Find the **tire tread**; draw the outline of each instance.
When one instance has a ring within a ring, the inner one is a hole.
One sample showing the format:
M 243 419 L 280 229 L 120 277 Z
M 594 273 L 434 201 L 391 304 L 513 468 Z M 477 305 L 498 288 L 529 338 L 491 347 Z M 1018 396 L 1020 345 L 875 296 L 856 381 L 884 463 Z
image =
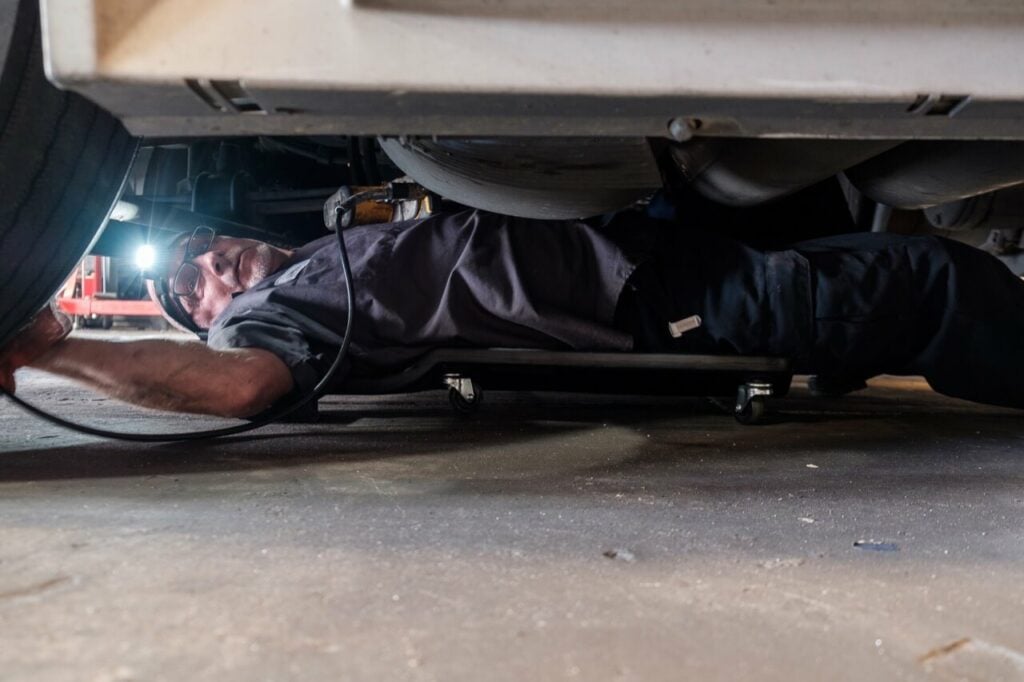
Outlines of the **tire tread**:
M 0 317 L 0 344 L 53 296 L 97 234 L 119 192 L 137 144 L 113 117 L 76 94 L 60 91 L 50 85 L 43 74 L 38 17 L 25 7 L 34 3 L 25 0 L 19 9 L 18 21 L 30 21 L 31 25 L 16 25 L 11 51 L 4 63 L 0 88 L 0 184 L 4 189 L 4 202 L 0 204 Z

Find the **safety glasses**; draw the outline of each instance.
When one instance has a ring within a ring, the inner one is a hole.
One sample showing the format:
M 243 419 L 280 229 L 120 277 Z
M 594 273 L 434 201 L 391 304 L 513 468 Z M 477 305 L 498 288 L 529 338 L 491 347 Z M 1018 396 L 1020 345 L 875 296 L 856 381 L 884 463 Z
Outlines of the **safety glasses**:
M 210 251 L 216 232 L 211 228 L 204 226 L 199 226 L 193 232 L 186 245 L 182 263 L 177 270 L 171 282 L 171 291 L 173 295 L 180 297 L 191 296 L 196 290 L 201 273 L 200 268 L 191 262 L 194 258 Z

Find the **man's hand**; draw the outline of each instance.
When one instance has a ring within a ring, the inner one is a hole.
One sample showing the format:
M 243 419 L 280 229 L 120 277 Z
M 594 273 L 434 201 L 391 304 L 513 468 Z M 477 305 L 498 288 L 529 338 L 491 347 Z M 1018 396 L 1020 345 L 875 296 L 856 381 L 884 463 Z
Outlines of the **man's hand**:
M 72 327 L 71 319 L 52 304 L 36 315 L 0 352 L 0 387 L 13 394 L 16 389 L 14 374 L 17 369 L 31 364 L 48 352 L 71 333 Z

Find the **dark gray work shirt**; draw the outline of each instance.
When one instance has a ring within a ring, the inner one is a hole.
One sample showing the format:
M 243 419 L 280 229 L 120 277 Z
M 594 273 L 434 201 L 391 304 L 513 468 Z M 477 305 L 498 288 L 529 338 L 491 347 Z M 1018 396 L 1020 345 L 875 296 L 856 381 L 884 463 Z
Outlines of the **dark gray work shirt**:
M 429 350 L 440 347 L 489 347 L 590 350 L 630 350 L 633 337 L 613 326 L 616 304 L 635 263 L 615 244 L 586 223 L 537 221 L 468 210 L 414 221 L 357 227 L 344 232 L 355 288 L 355 316 L 350 349 L 350 370 L 364 375 L 394 371 Z M 235 298 L 210 328 L 208 343 L 213 348 L 261 348 L 276 354 L 291 368 L 298 390 L 310 389 L 325 371 L 340 344 L 346 321 L 345 286 L 335 236 L 328 236 L 301 247 L 286 266 Z

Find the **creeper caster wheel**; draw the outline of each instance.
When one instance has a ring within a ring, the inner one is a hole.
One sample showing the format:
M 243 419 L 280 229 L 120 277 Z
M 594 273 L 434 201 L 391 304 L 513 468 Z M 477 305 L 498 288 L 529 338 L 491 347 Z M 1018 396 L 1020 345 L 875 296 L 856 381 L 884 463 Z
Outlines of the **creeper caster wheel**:
M 451 406 L 460 414 L 468 415 L 477 412 L 483 400 L 483 393 L 481 389 L 471 378 L 456 374 L 449 374 L 444 377 L 444 383 L 448 388 L 448 396 Z
M 735 418 L 740 424 L 747 425 L 763 424 L 767 417 L 767 401 L 774 393 L 772 385 L 764 382 L 747 382 L 738 388 L 734 414 Z

